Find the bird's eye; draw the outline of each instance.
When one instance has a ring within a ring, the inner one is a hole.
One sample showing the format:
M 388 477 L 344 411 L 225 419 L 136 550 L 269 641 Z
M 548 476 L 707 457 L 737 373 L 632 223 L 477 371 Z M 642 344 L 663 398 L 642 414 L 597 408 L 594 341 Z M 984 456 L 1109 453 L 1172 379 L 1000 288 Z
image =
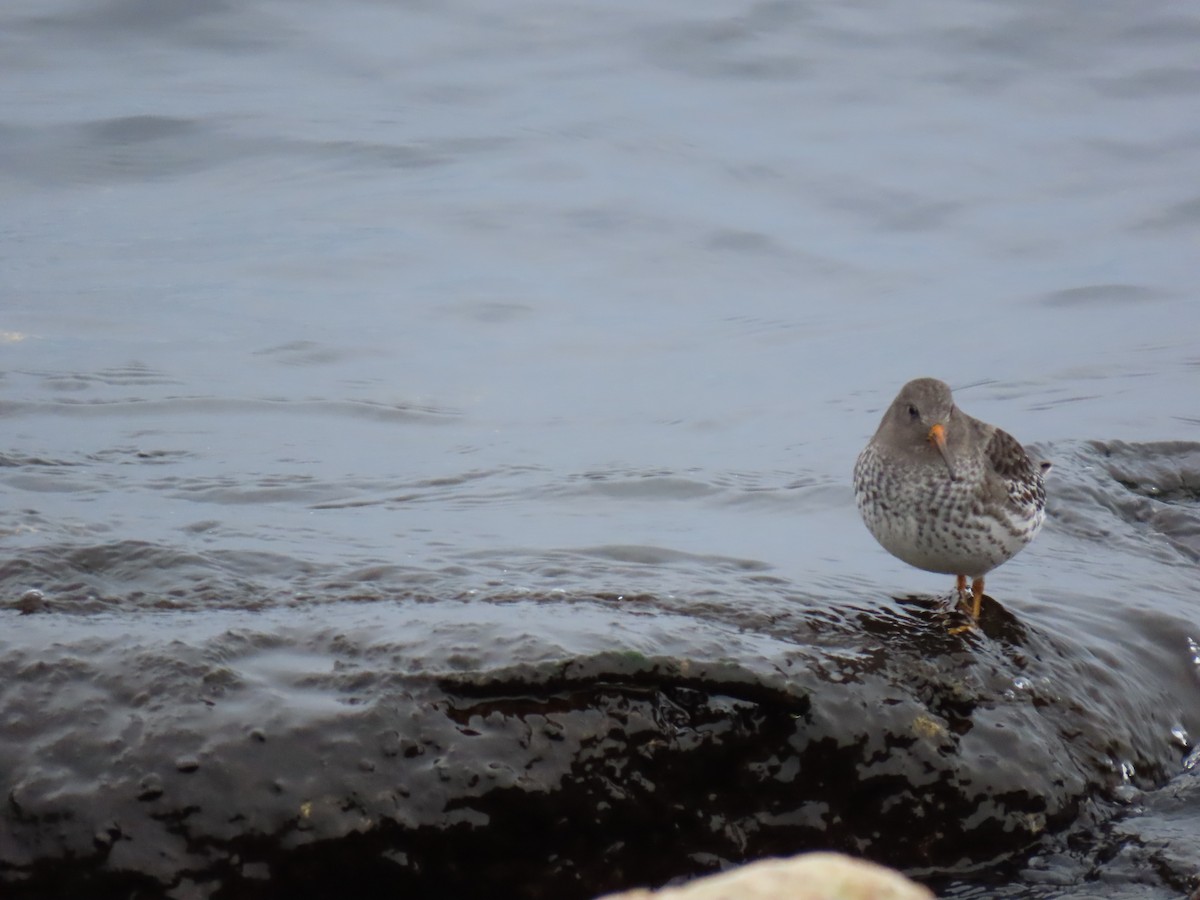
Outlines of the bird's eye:
M 918 419 L 920 415 L 919 410 L 915 406 L 910 404 L 907 408 L 907 411 L 911 419 Z

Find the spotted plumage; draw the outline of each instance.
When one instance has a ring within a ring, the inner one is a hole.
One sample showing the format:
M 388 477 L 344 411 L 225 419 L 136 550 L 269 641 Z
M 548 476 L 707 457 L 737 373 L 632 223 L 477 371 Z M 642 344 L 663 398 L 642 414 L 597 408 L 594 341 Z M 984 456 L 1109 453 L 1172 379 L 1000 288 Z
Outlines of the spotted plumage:
M 1045 517 L 1044 475 L 1050 463 L 1035 463 L 1012 436 L 955 408 L 949 386 L 935 379 L 923 378 L 906 383 L 884 415 L 876 433 L 858 457 L 854 470 L 854 488 L 858 508 L 870 532 L 887 551 L 921 570 L 956 575 L 960 597 L 965 600 L 967 578 L 973 579 L 971 615 L 978 619 L 985 575 L 1024 548 L 1039 532 Z

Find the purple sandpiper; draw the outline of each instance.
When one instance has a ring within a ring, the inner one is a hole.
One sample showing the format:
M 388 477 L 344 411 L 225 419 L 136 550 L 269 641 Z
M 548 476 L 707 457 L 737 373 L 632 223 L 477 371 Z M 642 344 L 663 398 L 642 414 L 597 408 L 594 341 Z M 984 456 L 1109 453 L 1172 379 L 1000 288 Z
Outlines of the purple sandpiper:
M 1035 538 L 1045 519 L 1045 491 L 1043 478 L 1051 463 L 1035 463 L 1018 441 L 1006 432 L 957 410 L 949 387 L 938 379 L 922 378 L 906 383 L 887 410 L 875 434 L 858 457 L 853 476 L 856 502 L 870 534 L 892 555 L 922 570 L 956 576 L 959 602 L 975 621 L 979 618 L 986 574 L 1011 558 Z M 969 596 L 966 579 L 973 579 Z

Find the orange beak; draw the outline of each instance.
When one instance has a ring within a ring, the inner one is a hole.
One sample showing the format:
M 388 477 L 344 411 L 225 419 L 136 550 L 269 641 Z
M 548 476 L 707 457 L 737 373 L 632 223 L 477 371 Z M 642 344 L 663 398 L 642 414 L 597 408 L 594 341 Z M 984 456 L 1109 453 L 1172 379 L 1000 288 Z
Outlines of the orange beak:
M 937 450 L 945 463 L 950 474 L 952 480 L 956 480 L 956 476 L 953 458 L 947 446 L 944 427 L 940 424 L 934 424 L 930 429 L 928 436 L 928 440 Z

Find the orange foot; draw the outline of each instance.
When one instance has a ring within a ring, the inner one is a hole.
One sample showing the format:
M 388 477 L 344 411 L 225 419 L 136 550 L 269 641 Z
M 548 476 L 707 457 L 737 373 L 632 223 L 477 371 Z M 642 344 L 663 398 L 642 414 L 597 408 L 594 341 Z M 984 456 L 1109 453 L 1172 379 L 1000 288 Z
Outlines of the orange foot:
M 956 588 L 960 607 L 973 621 L 969 624 L 950 629 L 950 634 L 957 634 L 970 630 L 976 626 L 980 617 L 982 600 L 984 588 L 984 577 L 973 579 L 969 593 L 967 589 L 967 576 L 959 574 L 956 578 Z M 970 608 L 966 605 L 969 598 L 971 602 Z

